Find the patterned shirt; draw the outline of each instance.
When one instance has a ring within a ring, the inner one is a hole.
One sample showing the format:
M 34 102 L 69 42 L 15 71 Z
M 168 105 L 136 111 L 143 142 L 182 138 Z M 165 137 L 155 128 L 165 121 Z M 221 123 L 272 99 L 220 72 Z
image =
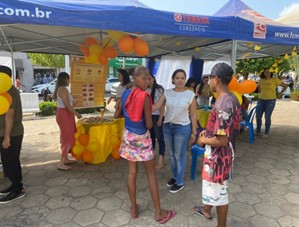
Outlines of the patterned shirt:
M 203 165 L 202 175 L 203 179 L 212 182 L 217 183 L 221 183 L 229 178 L 229 173 L 231 168 L 233 156 L 233 151 L 235 143 L 235 138 L 236 132 L 239 128 L 239 126 L 241 119 L 241 110 L 240 105 L 236 97 L 231 93 L 229 93 L 217 98 L 210 115 L 207 126 L 206 131 L 206 137 L 210 138 L 219 135 L 224 135 L 228 137 L 228 142 L 225 146 L 219 147 L 211 147 L 210 145 L 206 145 L 206 151 L 204 156 Z

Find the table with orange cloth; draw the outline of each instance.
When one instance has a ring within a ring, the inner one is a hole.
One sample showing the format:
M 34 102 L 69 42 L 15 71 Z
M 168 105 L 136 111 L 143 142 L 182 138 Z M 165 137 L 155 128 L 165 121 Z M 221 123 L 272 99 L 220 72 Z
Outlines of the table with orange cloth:
M 196 110 L 198 123 L 200 124 L 201 128 L 206 128 L 210 113 L 210 110 L 200 109 L 198 109 Z

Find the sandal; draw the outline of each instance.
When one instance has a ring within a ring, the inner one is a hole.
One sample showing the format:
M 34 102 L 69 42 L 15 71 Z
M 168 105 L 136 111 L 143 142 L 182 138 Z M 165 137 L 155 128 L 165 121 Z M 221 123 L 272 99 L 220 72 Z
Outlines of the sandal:
M 204 215 L 200 206 L 195 206 L 192 208 L 193 212 L 194 212 L 202 217 L 207 220 L 210 221 L 212 220 L 212 217 L 208 217 L 204 216 Z
M 159 224 L 163 224 L 167 222 L 173 218 L 173 216 L 174 218 L 176 214 L 177 213 L 171 210 L 170 210 L 168 211 L 167 212 L 167 216 L 164 217 L 158 220 L 156 220 Z
M 73 169 L 71 167 L 64 164 L 58 164 L 57 167 L 57 169 L 63 171 L 67 171 Z
M 74 164 L 78 163 L 77 160 L 66 160 L 64 163 L 65 165 Z

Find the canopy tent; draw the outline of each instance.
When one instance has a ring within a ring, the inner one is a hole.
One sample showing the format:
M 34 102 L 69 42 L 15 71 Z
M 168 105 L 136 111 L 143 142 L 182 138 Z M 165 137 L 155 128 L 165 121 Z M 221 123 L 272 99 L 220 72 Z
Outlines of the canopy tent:
M 173 53 L 177 53 L 184 49 L 193 49 L 196 47 L 205 46 L 230 40 L 233 36 L 235 26 L 234 17 L 224 17 L 198 16 L 154 10 L 134 0 L 124 0 L 120 1 L 110 0 L 104 0 L 100 1 L 94 0 L 83 1 L 77 0 L 73 0 L 65 2 L 61 0 L 50 0 L 46 1 L 40 0 L 17 0 L 15 1 L 5 0 L 0 1 L 0 26 L 2 37 L 0 35 L 0 49 L 10 51 L 51 53 L 72 54 L 81 54 L 79 47 L 82 42 L 88 37 L 94 37 L 100 40 L 107 36 L 107 30 L 117 30 L 139 35 L 151 45 L 149 56 L 155 56 Z M 184 39 L 182 43 L 182 36 Z
M 299 28 L 294 28 L 273 23 L 260 16 L 242 2 L 238 0 L 231 0 L 213 16 L 192 15 L 162 11 L 151 9 L 135 0 L 89 0 L 85 1 L 77 0 L 71 0 L 66 2 L 62 0 L 1 0 L 0 5 L 0 50 L 10 51 L 73 54 L 82 54 L 79 49 L 79 45 L 88 37 L 94 37 L 102 41 L 107 35 L 107 30 L 116 30 L 138 35 L 148 42 L 151 48 L 148 57 L 154 57 L 168 54 L 188 56 L 192 55 L 198 58 L 211 60 L 216 59 L 224 55 L 231 55 L 232 46 L 226 42 L 233 40 L 243 40 L 255 42 L 265 42 L 259 52 L 253 51 L 251 57 L 256 57 L 281 54 L 289 52 L 290 47 L 284 45 L 298 45 Z M 257 17 L 267 26 L 267 32 L 265 38 L 257 38 L 253 36 L 256 22 L 251 19 Z M 239 42 L 237 49 L 237 57 L 240 58 L 249 51 L 246 43 Z M 292 38 L 283 37 L 283 34 L 290 34 Z M 250 15 L 250 19 L 241 15 Z M 281 44 L 272 48 L 272 44 Z M 122 52 L 118 54 L 125 56 Z
M 233 16 L 236 18 L 236 27 L 234 40 L 238 40 L 237 53 L 237 58 L 241 58 L 245 57 L 247 58 L 262 57 L 280 55 L 292 52 L 292 46 L 299 46 L 299 27 L 292 27 L 270 19 L 262 15 L 247 5 L 241 0 L 231 0 L 215 13 L 214 16 L 222 16 L 220 17 Z M 247 45 L 253 42 L 261 48 L 258 50 L 254 50 L 253 45 Z
M 286 12 L 280 17 L 276 19 L 275 20 L 275 21 L 286 24 L 290 26 L 299 27 L 299 13 L 298 15 L 299 7 L 299 3 L 294 3 L 293 7 Z

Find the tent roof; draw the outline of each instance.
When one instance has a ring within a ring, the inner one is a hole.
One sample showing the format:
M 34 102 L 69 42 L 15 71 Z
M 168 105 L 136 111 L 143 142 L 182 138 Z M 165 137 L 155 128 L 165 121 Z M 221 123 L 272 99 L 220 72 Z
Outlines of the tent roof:
M 194 15 L 155 10 L 150 8 L 136 0 L 71 0 L 67 1 L 59 0 L 1 0 L 0 5 L 0 49 L 10 51 L 10 47 L 15 51 L 49 53 L 72 54 L 82 55 L 79 48 L 80 44 L 88 37 L 93 37 L 101 41 L 108 35 L 108 30 L 117 30 L 140 36 L 149 43 L 150 47 L 149 57 L 153 57 L 167 54 L 194 55 L 199 58 L 211 60 L 216 59 L 224 55 L 230 55 L 231 47 L 229 41 L 233 39 L 255 42 L 259 44 L 269 40 L 253 38 L 253 22 L 240 18 L 240 21 L 236 20 L 236 15 L 228 15 L 218 16 L 222 12 L 228 12 L 225 8 L 229 3 L 234 5 L 234 11 L 248 9 L 248 5 L 242 6 L 241 1 L 231 0 L 214 16 Z M 283 45 L 275 47 L 268 43 L 263 46 L 261 51 L 252 53 L 251 57 L 283 54 L 291 51 L 291 47 Z M 249 50 L 244 43 L 240 42 L 238 49 L 238 58 L 242 57 Z M 281 43 L 284 39 L 274 40 L 269 42 Z M 293 43 L 287 40 L 285 44 L 293 46 L 294 38 Z M 127 55 L 118 52 L 122 57 Z
M 275 25 L 286 26 L 281 23 L 277 22 L 266 17 L 250 7 L 241 0 L 229 0 L 226 4 L 215 13 L 214 16 L 234 16 L 250 21 L 258 23 L 263 23 Z
M 154 56 L 172 53 L 177 53 L 184 49 L 192 49 L 229 40 L 233 34 L 235 25 L 233 17 L 216 17 L 184 14 L 154 10 L 140 3 L 136 0 L 106 0 L 102 1 L 94 0 L 71 0 L 67 1 L 57 0 L 1 0 L 0 5 L 0 49 L 10 51 L 9 44 L 14 51 L 71 54 L 81 54 L 79 47 L 87 37 L 92 37 L 96 38 L 100 41 L 107 37 L 108 30 L 117 30 L 140 36 L 149 43 L 151 48 L 149 56 Z

